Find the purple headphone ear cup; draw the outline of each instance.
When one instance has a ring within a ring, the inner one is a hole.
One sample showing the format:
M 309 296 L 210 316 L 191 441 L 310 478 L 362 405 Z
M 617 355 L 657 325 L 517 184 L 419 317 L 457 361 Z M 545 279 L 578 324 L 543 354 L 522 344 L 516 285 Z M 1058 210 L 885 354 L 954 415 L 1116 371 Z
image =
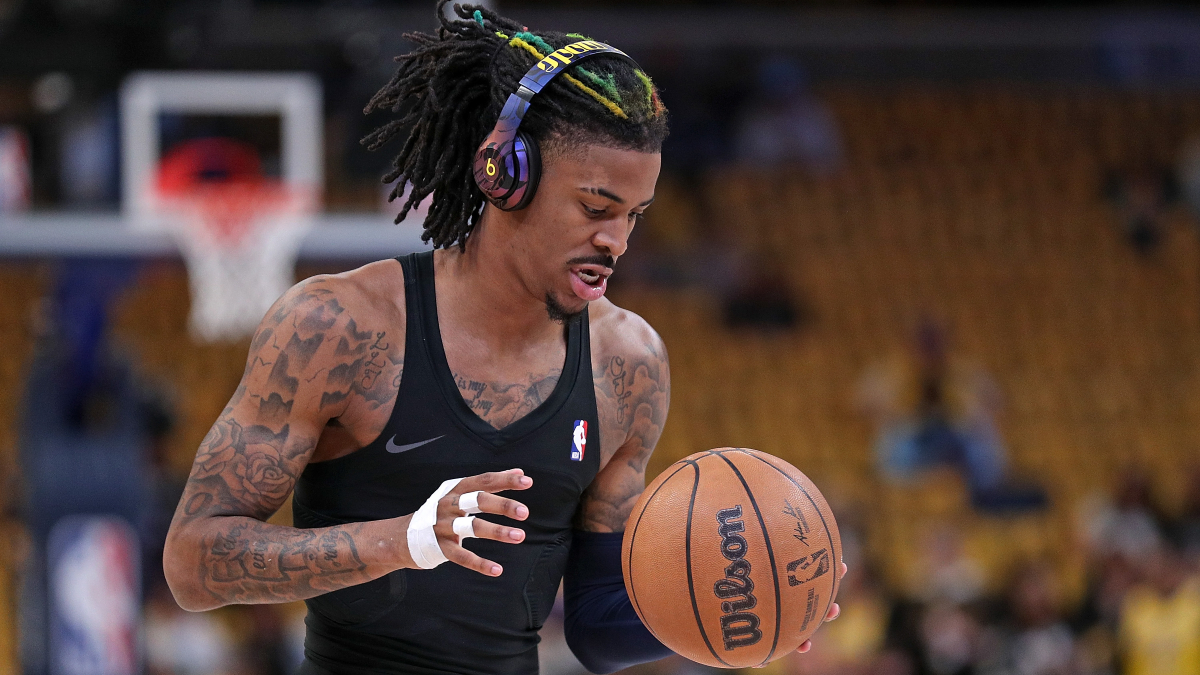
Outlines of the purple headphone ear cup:
M 474 162 L 473 173 L 476 183 L 487 199 L 494 202 L 503 198 L 509 191 L 509 183 L 505 167 L 507 163 L 504 155 L 495 143 L 491 143 L 491 137 L 478 149 Z
M 535 141 L 518 131 L 511 144 L 497 143 L 491 137 L 481 146 L 476 155 L 473 171 L 476 183 L 487 199 L 501 210 L 510 211 L 524 208 L 532 198 L 540 177 L 540 155 Z
M 513 154 L 518 163 L 517 172 L 518 179 L 514 192 L 505 200 L 505 205 L 499 207 L 503 210 L 510 211 L 523 209 L 529 204 L 535 193 L 540 180 L 541 167 L 540 162 L 540 153 L 537 143 L 523 133 L 518 131 Z

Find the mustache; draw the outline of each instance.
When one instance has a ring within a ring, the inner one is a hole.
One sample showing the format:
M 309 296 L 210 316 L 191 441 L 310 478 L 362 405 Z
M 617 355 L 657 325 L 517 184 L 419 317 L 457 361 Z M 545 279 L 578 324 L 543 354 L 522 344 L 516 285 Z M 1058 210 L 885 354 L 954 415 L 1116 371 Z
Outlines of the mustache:
M 579 257 L 568 260 L 567 265 L 585 265 L 587 264 L 600 265 L 614 270 L 616 261 L 612 256 L 596 254 L 598 255 Z

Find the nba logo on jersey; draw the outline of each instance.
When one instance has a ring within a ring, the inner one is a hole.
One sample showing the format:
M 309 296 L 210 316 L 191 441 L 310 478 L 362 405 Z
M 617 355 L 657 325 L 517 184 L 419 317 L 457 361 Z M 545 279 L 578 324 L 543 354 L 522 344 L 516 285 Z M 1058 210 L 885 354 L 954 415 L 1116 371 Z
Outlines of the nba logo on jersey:
M 587 437 L 587 420 L 576 420 L 573 433 L 572 441 L 571 460 L 576 461 L 582 461 L 584 455 Z

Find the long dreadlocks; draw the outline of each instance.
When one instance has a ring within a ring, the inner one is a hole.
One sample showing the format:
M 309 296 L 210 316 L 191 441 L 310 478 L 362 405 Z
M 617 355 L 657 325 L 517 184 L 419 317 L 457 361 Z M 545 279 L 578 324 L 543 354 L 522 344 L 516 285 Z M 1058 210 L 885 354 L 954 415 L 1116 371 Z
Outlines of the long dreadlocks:
M 458 19 L 447 19 L 442 9 L 450 0 L 439 0 L 438 11 L 441 25 L 436 34 L 410 33 L 404 37 L 417 45 L 413 51 L 396 58 L 400 66 L 391 80 L 368 102 L 365 113 L 387 109 L 399 116 L 362 139 L 371 151 L 406 133 L 406 139 L 383 182 L 398 181 L 389 199 L 401 197 L 407 183 L 413 188 L 394 222 L 400 223 L 414 206 L 433 195 L 421 238 L 437 247 L 463 246 L 483 211 L 484 197 L 474 182 L 472 167 L 475 151 L 494 125 L 505 99 L 516 90 L 521 77 L 543 56 L 574 41 L 590 39 L 578 34 L 534 32 L 479 5 L 452 5 Z M 537 95 L 520 128 L 545 149 L 546 144 L 588 143 L 656 153 L 667 135 L 667 113 L 649 76 L 622 59 L 600 56 L 557 77 Z

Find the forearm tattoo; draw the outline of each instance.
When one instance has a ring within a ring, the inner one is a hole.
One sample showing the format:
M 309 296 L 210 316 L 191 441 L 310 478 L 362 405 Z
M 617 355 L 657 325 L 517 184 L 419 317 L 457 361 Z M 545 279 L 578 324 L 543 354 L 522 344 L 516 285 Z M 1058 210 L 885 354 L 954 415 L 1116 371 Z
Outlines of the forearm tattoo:
M 361 523 L 316 530 L 303 530 L 269 525 L 250 518 L 226 517 L 218 519 L 201 535 L 200 580 L 207 593 L 221 603 L 274 603 L 304 599 L 370 580 L 367 566 L 359 557 L 357 537 L 361 534 Z
M 183 545 L 176 555 L 193 555 L 199 586 L 220 603 L 269 603 L 301 599 L 369 580 L 368 566 L 361 558 L 363 527 L 357 524 L 308 531 L 262 523 L 285 503 L 319 438 L 319 425 L 294 423 L 296 419 L 329 419 L 338 416 L 352 400 L 369 410 L 393 403 L 403 358 L 386 332 L 359 325 L 319 280 L 288 293 L 268 316 L 253 339 L 242 383 L 201 444 L 172 526 Z

